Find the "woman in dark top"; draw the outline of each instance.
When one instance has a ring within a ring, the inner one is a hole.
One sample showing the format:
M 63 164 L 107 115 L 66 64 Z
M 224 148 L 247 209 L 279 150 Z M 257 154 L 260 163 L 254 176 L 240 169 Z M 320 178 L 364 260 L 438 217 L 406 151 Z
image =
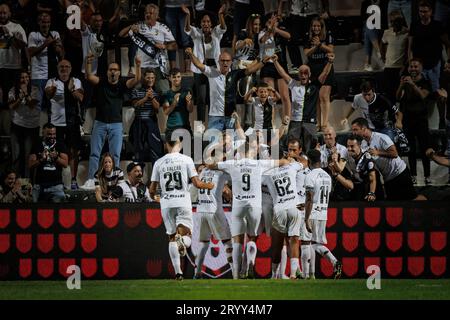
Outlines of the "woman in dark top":
M 309 36 L 309 42 L 305 47 L 304 52 L 308 59 L 308 65 L 311 70 L 311 81 L 317 80 L 321 81 L 320 77 L 325 77 L 323 84 L 320 89 L 319 96 L 319 105 L 317 110 L 318 128 L 321 132 L 329 125 L 328 120 L 330 105 L 330 96 L 332 87 L 335 83 L 333 66 L 327 75 L 323 73 L 328 61 L 328 53 L 334 53 L 333 39 L 330 34 L 327 34 L 326 26 L 323 19 L 319 18 L 314 18 L 311 22 Z

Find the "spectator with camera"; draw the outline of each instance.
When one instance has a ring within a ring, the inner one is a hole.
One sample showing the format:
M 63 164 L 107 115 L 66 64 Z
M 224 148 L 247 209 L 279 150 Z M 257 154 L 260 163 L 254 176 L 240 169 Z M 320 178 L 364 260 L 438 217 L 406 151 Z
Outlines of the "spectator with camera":
M 100 163 L 100 167 L 94 178 L 95 180 L 95 194 L 97 202 L 116 202 L 120 197 L 120 193 L 121 192 L 117 193 L 117 189 L 118 185 L 124 181 L 124 175 L 122 170 L 115 165 L 114 159 L 110 153 L 106 152 L 102 157 Z
M 379 172 L 376 169 L 375 163 L 370 154 L 361 148 L 362 139 L 360 136 L 352 135 L 347 140 L 347 145 L 348 153 L 353 159 L 356 165 L 356 169 L 353 173 L 352 179 L 354 186 L 352 193 L 352 200 L 363 201 L 365 200 L 371 202 L 377 200 L 384 200 L 384 191 L 382 186 Z
M 14 169 L 8 169 L 2 174 L 0 182 L 0 203 L 26 203 L 32 201 L 31 192 L 31 184 L 24 189 L 22 186 L 21 180 Z
M 56 140 L 56 127 L 50 123 L 46 123 L 43 127 L 43 137 L 42 141 L 36 144 L 33 148 L 29 157 L 28 165 L 33 172 L 32 176 L 33 188 L 32 194 L 33 198 L 33 202 L 43 201 L 56 203 L 65 201 L 64 185 L 62 181 L 62 169 L 68 167 L 68 153 L 64 144 Z
M 132 162 L 127 166 L 127 170 L 128 180 L 124 181 L 119 184 L 119 188 L 122 190 L 120 200 L 122 202 L 132 203 L 139 202 L 152 202 L 150 197 L 149 190 L 142 180 L 143 176 L 143 172 L 142 170 L 143 166 L 136 162 Z

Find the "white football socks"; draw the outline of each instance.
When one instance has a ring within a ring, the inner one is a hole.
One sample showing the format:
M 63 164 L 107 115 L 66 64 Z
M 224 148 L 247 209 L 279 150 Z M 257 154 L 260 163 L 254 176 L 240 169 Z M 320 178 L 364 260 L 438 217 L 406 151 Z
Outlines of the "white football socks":
M 232 269 L 233 275 L 233 279 L 239 279 L 239 274 L 240 268 L 242 261 L 242 244 L 238 243 L 233 243 L 233 249 L 232 253 L 233 259 L 233 271 Z
M 309 243 L 308 245 L 301 245 L 301 258 L 302 272 L 303 278 L 305 278 L 309 275 L 310 271 L 310 270 L 311 249 Z
M 178 250 L 178 246 L 176 242 L 169 242 L 169 246 L 168 246 L 170 258 L 171 258 L 171 261 L 174 268 L 175 274 L 182 274 L 181 268 L 180 255 Z
M 199 251 L 197 256 L 195 260 L 196 268 L 196 274 L 200 274 L 202 271 L 202 267 L 205 257 L 207 251 L 209 247 L 209 242 L 199 242 Z
M 297 258 L 290 258 L 290 276 L 291 278 L 295 278 L 296 276 L 296 272 L 299 267 L 299 259 Z
M 310 265 L 310 269 L 309 272 L 310 276 L 314 276 L 315 274 L 315 269 L 316 253 L 312 245 L 310 245 L 312 244 L 308 245 L 311 253 L 309 267 Z
M 255 267 L 255 262 L 257 253 L 257 249 L 256 244 L 254 241 L 249 241 L 246 246 L 247 260 L 247 271 L 251 262 Z
M 322 256 L 329 260 L 332 264 L 334 266 L 337 260 L 335 257 L 328 248 L 321 244 L 313 244 L 313 246 L 316 252 L 320 254 Z
M 285 276 L 287 262 L 288 258 L 287 253 L 287 247 L 288 246 L 284 245 L 281 252 L 281 258 L 279 274 L 279 275 L 281 279 L 284 274 Z

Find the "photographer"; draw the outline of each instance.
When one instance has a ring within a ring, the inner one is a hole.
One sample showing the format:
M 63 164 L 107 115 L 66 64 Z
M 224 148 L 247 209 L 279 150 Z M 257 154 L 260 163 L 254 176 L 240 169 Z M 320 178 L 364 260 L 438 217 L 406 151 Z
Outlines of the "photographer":
M 43 126 L 43 141 L 35 145 L 32 149 L 28 163 L 30 170 L 34 170 L 32 174 L 33 180 L 33 189 L 32 193 L 33 197 L 33 202 L 43 201 L 56 203 L 61 202 L 65 199 L 65 195 L 62 180 L 62 169 L 68 167 L 68 157 L 66 147 L 61 143 L 56 140 L 56 128 L 52 123 L 48 123 Z
M 122 189 L 120 198 L 120 202 L 151 202 L 149 191 L 145 184 L 142 181 L 143 174 L 141 165 L 135 162 L 131 162 L 127 167 L 128 181 L 121 182 L 118 187 Z

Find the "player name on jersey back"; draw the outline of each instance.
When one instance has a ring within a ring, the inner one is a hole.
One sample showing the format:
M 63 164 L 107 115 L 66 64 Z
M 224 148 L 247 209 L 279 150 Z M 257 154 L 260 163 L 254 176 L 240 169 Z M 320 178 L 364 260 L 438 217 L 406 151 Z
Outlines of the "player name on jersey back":
M 197 176 L 197 173 L 192 159 L 189 157 L 179 153 L 170 153 L 156 161 L 153 169 L 151 181 L 159 182 L 162 190 L 160 204 L 162 209 L 169 208 L 175 208 L 184 207 L 191 208 L 192 206 L 189 188 L 189 182 L 191 178 Z
M 268 187 L 273 198 L 274 210 L 277 211 L 291 208 L 295 208 L 298 203 L 297 189 L 296 182 L 296 177 L 298 172 L 303 169 L 303 165 L 297 163 L 293 163 L 288 165 L 280 167 L 275 168 L 265 173 L 270 176 L 267 180 Z
M 216 170 L 204 169 L 201 173 L 199 177 L 202 181 L 206 183 L 211 182 L 214 184 L 214 188 L 211 190 L 199 189 L 198 194 L 198 199 L 197 212 L 204 212 L 213 213 L 222 208 L 222 197 L 224 185 L 227 180 L 228 175 L 222 171 Z
M 273 167 L 275 163 L 273 160 L 263 160 L 244 159 L 240 160 L 226 160 L 228 161 L 218 163 L 218 168 L 228 173 L 231 177 L 232 183 L 233 203 L 233 207 L 261 207 L 262 198 L 261 185 L 263 173 Z

